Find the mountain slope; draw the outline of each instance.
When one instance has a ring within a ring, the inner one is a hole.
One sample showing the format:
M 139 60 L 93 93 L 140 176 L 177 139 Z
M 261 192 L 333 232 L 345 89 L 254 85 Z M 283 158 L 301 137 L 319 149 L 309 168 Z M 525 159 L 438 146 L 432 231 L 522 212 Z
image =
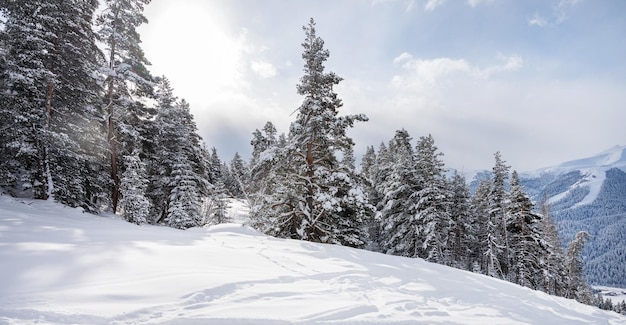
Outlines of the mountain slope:
M 550 204 L 553 217 L 558 226 L 564 245 L 572 239 L 578 231 L 586 231 L 592 236 L 584 251 L 585 269 L 588 281 L 593 284 L 626 288 L 626 146 L 616 146 L 595 156 L 563 163 L 557 166 L 542 169 L 529 173 L 522 173 L 522 183 L 537 203 L 547 198 Z
M 227 224 L 204 229 L 177 230 L 169 228 L 133 225 L 112 216 L 94 216 L 49 202 L 16 200 L 0 195 L 0 323 L 19 324 L 43 323 L 54 324 L 362 324 L 626 324 L 626 317 L 581 304 L 571 300 L 550 296 L 495 279 L 426 262 L 422 260 L 397 257 L 343 247 L 271 238 L 237 224 Z

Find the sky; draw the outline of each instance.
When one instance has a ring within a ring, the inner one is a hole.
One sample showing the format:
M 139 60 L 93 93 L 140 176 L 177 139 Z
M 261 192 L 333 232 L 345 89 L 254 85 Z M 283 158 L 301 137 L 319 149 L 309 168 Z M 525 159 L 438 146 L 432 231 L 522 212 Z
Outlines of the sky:
M 222 161 L 229 162 L 237 151 L 244 158 L 250 157 L 252 132 L 271 120 L 281 132 L 286 133 L 303 98 L 296 93 L 296 86 L 303 74 L 302 43 L 305 37 L 302 27 L 315 18 L 317 34 L 331 53 L 325 67 L 344 79 L 335 89 L 344 103 L 339 115 L 365 113 L 370 121 L 357 124 L 348 133 L 356 142 L 355 155 L 360 158 L 368 145 L 378 149 L 381 142 L 388 142 L 399 129 L 406 129 L 416 142 L 421 136 L 432 135 L 447 167 L 465 171 L 492 168 L 496 150 L 514 170 L 528 171 L 595 154 L 616 145 L 626 145 L 626 1 L 618 0 L 341 0 L 296 1 L 288 0 L 246 1 L 242 0 L 153 0 L 143 11 L 150 22 L 139 29 L 152 72 L 169 78 L 177 96 L 189 101 L 200 133 L 208 147 L 215 147 Z

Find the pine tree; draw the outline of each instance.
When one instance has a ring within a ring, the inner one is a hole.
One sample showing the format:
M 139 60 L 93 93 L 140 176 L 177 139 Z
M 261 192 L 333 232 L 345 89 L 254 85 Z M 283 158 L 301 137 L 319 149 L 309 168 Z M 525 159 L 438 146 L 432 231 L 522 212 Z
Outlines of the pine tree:
M 353 142 L 346 134 L 347 129 L 353 126 L 354 122 L 368 120 L 364 115 L 344 116 L 338 117 L 338 109 L 343 105 L 332 88 L 342 80 L 336 74 L 324 72 L 324 64 L 330 53 L 323 47 L 324 41 L 316 35 L 315 23 L 312 18 L 307 26 L 303 27 L 306 37 L 303 44 L 304 74 L 297 88 L 299 94 L 305 97 L 297 112 L 296 120 L 291 124 L 286 146 L 272 155 L 285 160 L 272 168 L 276 176 L 276 190 L 257 212 L 268 217 L 272 209 L 276 215 L 271 218 L 270 232 L 281 237 L 297 238 L 310 241 L 333 243 L 362 247 L 364 232 L 352 233 L 356 229 L 362 229 L 364 211 L 355 203 L 362 202 L 363 191 L 356 189 L 348 191 L 343 190 L 355 184 L 337 158 L 337 153 L 342 153 L 353 146 Z M 356 211 L 344 211 L 346 206 L 358 207 Z
M 509 269 L 510 274 L 508 278 L 512 281 L 520 285 L 536 289 L 541 285 L 541 279 L 540 275 L 543 269 L 542 262 L 547 255 L 542 242 L 544 239 L 540 228 L 541 216 L 533 212 L 534 206 L 522 187 L 517 172 L 513 171 L 511 178 L 508 210 L 507 231 L 509 234 L 510 246 L 512 255 L 512 262 Z
M 243 198 L 247 197 L 246 185 L 248 181 L 247 177 L 249 173 L 248 168 L 237 151 L 234 156 L 230 163 L 229 170 L 232 178 L 232 182 L 229 192 L 236 198 Z
M 543 262 L 544 268 L 542 273 L 543 277 L 543 285 L 544 291 L 550 294 L 564 297 L 566 285 L 565 283 L 566 273 L 564 266 L 565 257 L 556 225 L 551 217 L 550 210 L 547 198 L 545 198 L 541 205 L 541 212 L 542 216 L 540 225 L 544 238 L 543 244 L 545 245 L 546 252 L 546 256 Z
M 477 219 L 479 225 L 478 240 L 473 251 L 479 253 L 475 260 L 479 267 L 473 267 L 473 271 L 479 271 L 484 274 L 494 277 L 501 277 L 502 273 L 498 257 L 501 247 L 497 238 L 497 223 L 491 218 L 490 209 L 490 196 L 492 184 L 491 179 L 486 178 L 481 180 L 476 190 L 472 201 L 474 217 Z
M 180 161 L 173 166 L 172 175 L 173 180 L 170 185 L 172 189 L 170 193 L 167 214 L 167 225 L 174 228 L 183 229 L 199 226 L 202 222 L 202 217 L 200 213 L 200 197 L 196 189 L 197 185 L 195 178 L 191 171 L 192 169 L 189 163 L 180 155 Z
M 233 222 L 233 221 L 228 214 L 228 210 L 229 206 L 227 190 L 223 182 L 217 181 L 211 194 L 206 200 L 203 213 L 206 217 L 204 224 L 210 224 L 212 225 Z
M 135 97 L 151 93 L 153 84 L 152 77 L 145 67 L 149 64 L 140 46 L 141 41 L 139 34 L 136 29 L 147 20 L 143 14 L 144 6 L 148 4 L 151 0 L 105 0 L 103 4 L 104 8 L 97 20 L 99 38 L 106 44 L 107 65 L 104 69 L 106 93 L 105 103 L 108 147 L 110 154 L 110 170 L 113 187 L 111 191 L 112 212 L 117 210 L 120 186 L 120 172 L 119 164 L 120 146 L 124 141 L 124 137 L 135 137 L 136 130 L 132 123 L 132 118 L 148 119 L 140 104 Z
M 567 272 L 568 283 L 565 297 L 576 300 L 582 303 L 588 304 L 592 303 L 591 291 L 586 282 L 583 271 L 583 262 L 581 257 L 585 242 L 590 238 L 589 233 L 582 231 L 577 233 L 575 238 L 568 246 L 566 254 L 565 264 Z
M 147 180 L 145 163 L 141 162 L 138 149 L 133 154 L 125 157 L 125 170 L 122 176 L 120 192 L 121 192 L 120 207 L 124 217 L 127 221 L 138 224 L 142 224 L 147 222 L 150 211 L 150 202 L 146 197 Z
M 156 104 L 155 106 L 156 114 L 153 125 L 152 135 L 153 148 L 142 151 L 147 157 L 148 172 L 150 180 L 147 192 L 147 196 L 150 200 L 152 204 L 152 209 L 151 213 L 156 218 L 150 222 L 159 223 L 166 219 L 170 194 L 173 188 L 173 168 L 177 158 L 176 154 L 180 146 L 178 140 L 182 137 L 177 135 L 180 130 L 180 117 L 175 106 L 178 99 L 174 94 L 174 91 L 169 81 L 165 76 L 158 79 L 155 90 Z
M 490 266 L 488 275 L 503 278 L 508 274 L 510 263 L 510 248 L 508 234 L 506 228 L 508 216 L 507 212 L 508 194 L 505 186 L 506 182 L 509 177 L 508 171 L 510 167 L 506 165 L 504 160 L 502 160 L 500 152 L 494 154 L 495 160 L 495 164 L 492 171 L 493 177 L 491 188 L 488 196 L 489 202 L 488 215 L 489 213 L 488 227 L 490 227 L 487 234 L 489 243 L 489 251 L 491 256 L 489 260 Z M 496 261 L 498 265 L 495 265 Z
M 0 163 L 0 171 L 6 178 L 5 184 L 19 191 L 23 188 L 32 189 L 32 197 L 44 199 L 53 196 L 59 201 L 72 206 L 82 206 L 89 210 L 97 210 L 100 189 L 105 185 L 96 175 L 100 168 L 102 149 L 98 122 L 100 88 L 94 74 L 102 56 L 95 42 L 95 36 L 91 28 L 92 18 L 98 5 L 98 1 L 20 1 L 1 1 L 0 7 L 7 18 L 4 34 L 6 50 L 0 111 L 2 128 L 7 130 L 0 139 L 4 157 L 14 157 Z
M 406 130 L 398 130 L 385 151 L 378 154 L 381 160 L 380 169 L 384 176 L 378 186 L 378 192 L 385 194 L 379 205 L 379 210 L 381 222 L 381 247 L 385 253 L 409 257 L 417 257 L 424 256 L 423 245 L 420 232 L 421 224 L 411 207 L 410 197 L 419 189 L 415 160 L 415 155 L 411 143 L 412 138 Z
M 163 77 L 158 80 L 156 92 L 156 115 L 154 119 L 151 144 L 156 149 L 143 151 L 150 162 L 149 172 L 151 179 L 151 184 L 148 190 L 148 195 L 154 207 L 152 212 L 158 217 L 153 222 L 165 224 L 182 229 L 200 225 L 203 221 L 200 213 L 202 198 L 207 197 L 212 187 L 208 181 L 209 176 L 208 153 L 202 146 L 190 108 L 186 101 L 177 99 L 173 94 L 173 90 L 167 78 Z
M 472 256 L 474 243 L 478 241 L 478 231 L 479 227 L 476 218 L 472 215 L 472 211 L 470 191 L 466 183 L 464 176 L 455 171 L 449 184 L 451 196 L 449 208 L 450 220 L 450 232 L 447 245 L 451 253 L 451 259 L 455 267 L 467 270 L 472 270 L 473 263 L 476 259 Z
M 358 174 L 373 210 L 372 214 L 368 218 L 366 227 L 368 232 L 369 240 L 367 249 L 373 251 L 380 251 L 380 222 L 376 207 L 380 202 L 381 195 L 376 190 L 377 183 L 376 185 L 378 170 L 377 159 L 377 155 L 373 146 L 368 146 L 361 160 L 361 164 L 359 174 Z
M 449 247 L 447 245 L 450 231 L 449 198 L 448 188 L 444 174 L 444 163 L 440 158 L 443 154 L 437 151 L 433 136 L 429 135 L 419 139 L 416 152 L 416 160 L 418 188 L 409 198 L 413 205 L 409 210 L 414 211 L 416 219 L 419 225 L 420 232 L 419 236 L 422 241 L 422 248 L 425 253 L 422 257 L 432 262 L 449 265 L 451 264 Z

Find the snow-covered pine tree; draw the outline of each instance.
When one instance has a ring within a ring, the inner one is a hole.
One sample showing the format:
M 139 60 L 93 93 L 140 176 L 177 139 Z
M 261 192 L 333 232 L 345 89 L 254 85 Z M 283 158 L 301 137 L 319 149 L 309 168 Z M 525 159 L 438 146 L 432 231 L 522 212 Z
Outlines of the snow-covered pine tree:
M 451 265 L 450 248 L 447 246 L 451 229 L 450 225 L 451 221 L 449 211 L 450 200 L 451 195 L 448 191 L 448 185 L 444 173 L 444 164 L 440 157 L 443 155 L 434 144 L 434 139 L 431 134 L 419 138 L 416 149 L 416 172 L 418 183 L 417 191 L 408 198 L 413 203 L 409 210 L 415 213 L 415 218 L 419 226 L 419 237 L 422 242 L 423 258 L 439 264 Z
M 388 254 L 410 257 L 417 257 L 424 256 L 423 241 L 420 235 L 420 223 L 411 207 L 410 197 L 418 190 L 419 183 L 416 170 L 415 157 L 411 142 L 412 138 L 406 130 L 398 130 L 388 145 L 386 150 L 378 154 L 381 162 L 378 169 L 385 175 L 378 184 L 377 191 L 384 194 L 378 209 L 381 221 L 380 240 L 380 245 L 384 252 Z
M 176 122 L 177 129 L 167 136 L 172 137 L 174 147 L 170 149 L 172 160 L 172 172 L 171 177 L 169 203 L 167 220 L 169 225 L 178 228 L 186 228 L 200 225 L 202 220 L 199 212 L 202 197 L 208 196 L 210 191 L 213 187 L 207 180 L 209 167 L 205 165 L 199 135 L 188 104 L 184 99 L 174 105 L 174 113 L 177 117 Z M 180 209 L 181 204 L 185 209 Z
M 203 223 L 212 225 L 226 223 L 234 221 L 228 215 L 229 204 L 228 197 L 228 191 L 223 182 L 218 180 L 213 189 L 209 197 L 205 198 L 205 202 L 203 208 L 203 213 L 205 220 Z
M 475 261 L 478 266 L 474 265 L 472 271 L 488 275 L 494 277 L 502 277 L 502 273 L 498 257 L 502 248 L 499 244 L 497 233 L 498 221 L 491 219 L 490 208 L 490 196 L 492 185 L 492 181 L 488 178 L 481 179 L 472 199 L 473 213 L 479 225 L 479 230 L 477 240 L 472 250 L 473 252 L 477 252 L 477 256 L 475 256 Z
M 184 156 L 180 155 L 177 163 L 173 164 L 172 177 L 172 181 L 170 185 L 172 189 L 169 196 L 169 201 L 166 221 L 168 226 L 180 229 L 185 229 L 198 226 L 202 223 L 202 217 L 200 211 L 201 198 L 198 193 L 196 179 L 193 174 L 191 165 L 186 161 Z
M 146 167 L 144 162 L 142 162 L 139 156 L 139 150 L 135 150 L 132 155 L 128 155 L 124 157 L 125 169 L 122 175 L 120 191 L 121 192 L 120 205 L 120 210 L 125 219 L 131 223 L 142 224 L 147 222 L 150 211 L 150 202 L 146 196 L 146 191 L 148 182 L 146 172 Z
M 230 190 L 229 190 L 234 197 L 239 198 L 245 198 L 248 196 L 247 193 L 246 185 L 248 182 L 248 178 L 249 172 L 248 167 L 237 151 L 230 163 L 229 168 L 231 176 L 233 180 Z
M 212 146 L 209 161 L 208 169 L 209 183 L 214 184 L 221 180 L 222 180 L 223 163 L 217 152 L 217 148 L 213 147 Z
M 394 157 L 385 143 L 381 142 L 378 149 L 378 153 L 376 157 L 375 164 L 376 167 L 372 176 L 373 196 L 370 197 L 372 204 L 376 207 L 377 211 L 381 211 L 383 202 L 382 202 L 385 194 L 382 190 L 383 183 L 391 174 Z
M 451 253 L 452 265 L 460 269 L 473 270 L 473 263 L 476 259 L 473 251 L 474 246 L 477 241 L 479 226 L 477 221 L 472 213 L 471 198 L 470 191 L 464 176 L 455 171 L 449 184 L 451 196 L 449 208 L 450 220 L 450 231 L 447 245 Z
M 172 177 L 173 167 L 175 163 L 175 151 L 179 148 L 178 137 L 174 136 L 178 133 L 180 123 L 178 113 L 175 107 L 177 100 L 169 80 L 164 76 L 158 78 L 155 90 L 155 96 L 156 102 L 155 107 L 156 113 L 153 124 L 152 137 L 153 146 L 144 150 L 143 154 L 147 156 L 147 164 L 148 176 L 150 180 L 146 195 L 150 199 L 152 208 L 151 213 L 154 219 L 148 221 L 154 223 L 159 223 L 166 219 L 169 202 L 169 199 L 173 181 Z
M 7 124 L 0 127 L 12 131 L 3 133 L 0 139 L 4 157 L 15 157 L 2 162 L 0 167 L 8 185 L 19 191 L 22 186 L 33 190 L 33 197 L 45 199 L 53 194 L 57 200 L 72 206 L 82 206 L 89 210 L 97 210 L 96 201 L 103 184 L 96 171 L 100 171 L 99 161 L 102 150 L 98 121 L 100 88 L 94 75 L 102 55 L 95 43 L 95 36 L 91 28 L 92 18 L 98 5 L 98 1 L 1 1 L 0 7 L 7 20 L 3 33 L 6 47 L 3 89 L 1 97 L 0 120 Z
M 546 250 L 546 255 L 543 261 L 543 269 L 542 273 L 543 279 L 543 290 L 551 295 L 564 296 L 566 291 L 566 285 L 565 280 L 567 275 L 564 264 L 565 258 L 563 249 L 556 225 L 551 217 L 549 204 L 546 196 L 542 202 L 540 210 L 542 215 L 540 227 L 544 237 L 543 244 Z
M 377 184 L 376 183 L 378 172 L 377 155 L 373 146 L 368 146 L 361 160 L 361 167 L 359 172 L 359 176 L 362 181 L 363 187 L 366 192 L 368 199 L 374 210 L 367 222 L 367 227 L 369 239 L 368 250 L 376 251 L 380 251 L 381 249 L 379 245 L 380 241 L 380 221 L 376 207 L 380 202 L 382 195 L 379 194 L 376 189 Z
M 137 101 L 137 96 L 144 96 L 151 93 L 153 85 L 152 78 L 146 67 L 149 63 L 140 46 L 140 36 L 136 29 L 147 20 L 143 14 L 144 6 L 148 4 L 151 0 L 104 0 L 102 13 L 97 17 L 98 33 L 99 37 L 106 47 L 105 53 L 107 58 L 106 66 L 103 70 L 105 77 L 106 96 L 105 103 L 108 147 L 110 154 L 110 169 L 113 186 L 111 193 L 112 211 L 116 211 L 118 206 L 121 171 L 119 167 L 120 146 L 124 141 L 124 137 L 128 136 L 133 137 L 137 131 L 131 119 L 147 120 L 145 107 Z
M 506 187 L 506 182 L 509 177 L 509 167 L 501 157 L 500 151 L 494 154 L 495 164 L 492 170 L 493 177 L 488 199 L 489 204 L 488 213 L 488 248 L 491 255 L 489 259 L 490 265 L 488 275 L 496 277 L 503 278 L 508 274 L 510 263 L 510 247 L 506 227 L 508 216 L 508 208 L 509 198 Z M 495 265 L 496 261 L 499 265 Z
M 377 158 L 375 150 L 373 146 L 367 146 L 364 154 L 361 159 L 360 171 L 359 173 L 364 181 L 364 186 L 368 194 L 371 203 L 376 206 L 378 202 L 375 198 L 377 195 L 374 187 L 376 174 L 377 174 L 377 163 L 376 165 Z
M 363 239 L 347 233 L 362 226 L 363 211 L 355 211 L 347 217 L 343 207 L 361 200 L 362 191 L 356 189 L 345 192 L 341 190 L 354 184 L 338 160 L 336 155 L 353 146 L 353 141 L 346 135 L 346 130 L 353 126 L 354 122 L 368 120 L 364 115 L 338 116 L 338 109 L 343 105 L 332 88 L 342 80 L 336 74 L 325 72 L 324 63 L 329 58 L 329 52 L 324 47 L 324 41 L 316 35 L 315 23 L 312 18 L 307 26 L 303 27 L 306 36 L 303 44 L 304 74 L 297 88 L 299 94 L 305 97 L 297 112 L 296 120 L 291 124 L 286 147 L 272 156 L 284 159 L 279 165 L 275 165 L 272 172 L 276 175 L 276 190 L 257 212 L 265 211 L 271 222 L 270 232 L 275 235 L 318 242 L 334 243 L 354 246 L 364 244 Z M 270 216 L 267 212 L 271 210 L 276 215 Z
M 565 297 L 576 300 L 585 304 L 591 305 L 593 299 L 591 291 L 584 277 L 582 255 L 585 243 L 587 242 L 590 236 L 586 231 L 580 231 L 568 246 L 565 259 L 565 265 L 567 273 L 567 288 Z
M 523 189 L 517 172 L 513 171 L 511 175 L 508 210 L 507 230 L 510 243 L 511 261 L 508 279 L 512 282 L 534 289 L 538 289 L 542 284 L 542 279 L 541 275 L 543 270 L 542 262 L 546 257 L 543 234 L 540 227 L 541 223 L 541 215 L 534 212 L 534 205 Z
M 155 219 L 150 222 L 163 223 L 179 228 L 184 228 L 201 225 L 200 206 L 203 198 L 207 197 L 212 187 L 208 181 L 209 175 L 209 162 L 210 158 L 207 149 L 203 147 L 188 103 L 175 97 L 169 81 L 166 77 L 159 77 L 156 89 L 156 115 L 152 124 L 152 136 L 149 144 L 154 148 L 149 150 L 144 148 L 144 154 L 148 157 L 150 184 L 147 195 L 152 203 Z M 184 209 L 172 208 L 184 205 Z M 173 203 L 172 199 L 184 201 Z M 172 210 L 177 214 L 172 217 Z

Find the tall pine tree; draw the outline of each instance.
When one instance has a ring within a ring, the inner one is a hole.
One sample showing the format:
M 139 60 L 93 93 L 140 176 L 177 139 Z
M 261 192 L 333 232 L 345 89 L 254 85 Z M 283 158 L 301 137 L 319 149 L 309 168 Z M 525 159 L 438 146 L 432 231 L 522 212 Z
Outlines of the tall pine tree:
M 23 188 L 32 189 L 32 197 L 45 199 L 51 196 L 64 203 L 73 206 L 82 206 L 90 210 L 97 210 L 101 191 L 106 183 L 98 176 L 102 167 L 101 163 L 103 144 L 100 129 L 100 87 L 95 77 L 95 72 L 101 63 L 102 55 L 95 42 L 96 37 L 92 30 L 92 21 L 98 1 L 1 1 L 0 7 L 7 18 L 6 29 L 3 33 L 6 47 L 0 110 L 2 129 L 11 130 L 0 137 L 1 149 L 4 157 L 12 157 L 0 163 L 0 171 L 5 177 L 5 184 L 18 192 Z
M 152 77 L 146 67 L 149 63 L 140 46 L 141 40 L 136 28 L 148 21 L 143 14 L 144 5 L 150 4 L 150 0 L 104 0 L 102 12 L 97 20 L 99 37 L 106 47 L 107 64 L 103 71 L 106 77 L 105 84 L 106 89 L 105 102 L 108 147 L 110 155 L 110 173 L 113 186 L 111 190 L 111 199 L 113 213 L 117 210 L 120 193 L 120 152 L 126 137 L 135 137 L 136 128 L 132 124 L 133 120 L 148 119 L 145 107 L 139 103 L 138 98 L 152 92 Z
M 263 203 L 258 213 L 268 216 L 272 214 L 270 232 L 276 235 L 318 242 L 334 243 L 353 246 L 363 246 L 366 233 L 361 230 L 366 215 L 364 193 L 358 186 L 339 159 L 338 154 L 345 152 L 353 146 L 353 142 L 346 134 L 347 129 L 353 126 L 354 122 L 368 120 L 364 115 L 338 116 L 338 111 L 342 103 L 333 89 L 341 80 L 336 74 L 325 72 L 324 62 L 329 58 L 329 51 L 324 48 L 324 41 L 316 35 L 315 23 L 312 18 L 307 26 L 303 27 L 306 36 L 303 44 L 304 74 L 297 88 L 299 94 L 305 97 L 297 112 L 296 120 L 291 124 L 286 146 L 274 153 L 273 157 L 281 157 L 281 163 L 274 166 L 276 190 L 270 198 Z

